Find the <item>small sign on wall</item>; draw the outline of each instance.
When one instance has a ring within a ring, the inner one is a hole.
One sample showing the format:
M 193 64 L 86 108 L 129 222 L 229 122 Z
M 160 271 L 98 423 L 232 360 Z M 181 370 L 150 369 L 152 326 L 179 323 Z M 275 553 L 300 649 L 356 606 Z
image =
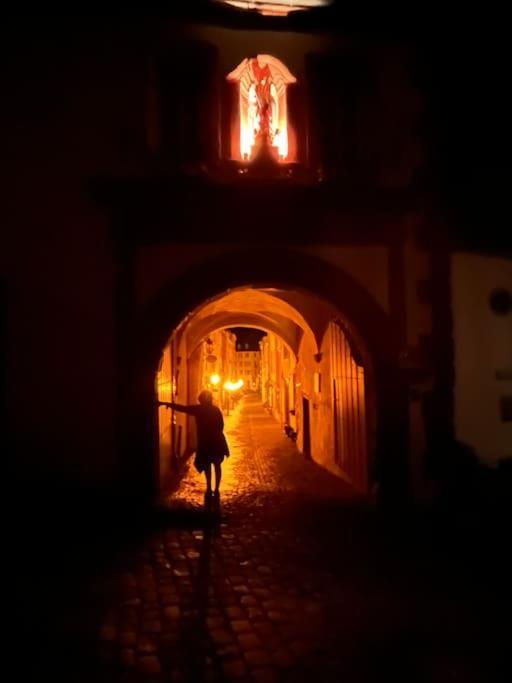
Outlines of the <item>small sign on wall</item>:
M 502 422 L 512 422 L 512 396 L 502 396 L 500 399 L 500 406 L 501 418 Z

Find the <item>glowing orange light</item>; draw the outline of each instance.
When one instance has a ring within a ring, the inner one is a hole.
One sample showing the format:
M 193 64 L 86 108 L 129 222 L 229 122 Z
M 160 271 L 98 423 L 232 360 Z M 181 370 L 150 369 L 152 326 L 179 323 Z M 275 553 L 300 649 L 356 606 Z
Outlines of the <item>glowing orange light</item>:
M 226 381 L 223 386 L 228 391 L 237 391 L 243 387 L 244 383 L 245 382 L 241 379 L 240 379 L 235 382 L 227 381 Z
M 256 10 L 263 15 L 272 16 L 287 16 L 290 12 L 301 11 L 330 4 L 330 0 L 217 0 L 237 8 L 242 9 Z
M 212 374 L 210 377 L 210 383 L 213 385 L 217 385 L 220 383 L 221 379 L 221 377 L 217 374 Z
M 262 54 L 250 59 L 246 58 L 227 77 L 227 81 L 239 83 L 239 109 L 240 131 L 239 135 L 240 159 L 249 161 L 254 158 L 258 143 L 258 139 L 265 138 L 280 161 L 288 160 L 289 153 L 289 137 L 287 107 L 287 88 L 289 84 L 296 83 L 296 79 L 281 61 L 270 55 Z

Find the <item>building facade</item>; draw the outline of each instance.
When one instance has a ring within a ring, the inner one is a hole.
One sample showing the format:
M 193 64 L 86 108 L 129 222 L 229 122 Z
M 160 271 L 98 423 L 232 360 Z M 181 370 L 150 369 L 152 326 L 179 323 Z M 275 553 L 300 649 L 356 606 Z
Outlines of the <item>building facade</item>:
M 489 379 L 491 371 L 507 378 L 510 345 L 500 341 L 510 335 L 510 314 L 486 321 L 485 355 L 462 341 L 473 328 L 476 312 L 465 303 L 469 273 L 478 273 L 483 290 L 510 289 L 510 261 L 503 255 L 497 268 L 478 265 L 487 258 L 448 238 L 447 220 L 432 200 L 425 178 L 426 150 L 421 130 L 425 109 L 422 89 L 410 68 L 413 58 L 408 41 L 378 40 L 332 28 L 327 10 L 308 25 L 307 14 L 269 17 L 210 4 L 203 14 L 154 19 L 104 28 L 85 24 L 69 49 L 81 68 L 72 73 L 55 66 L 55 54 L 21 59 L 15 78 L 30 85 L 17 91 L 3 115 L 11 132 L 4 156 L 12 185 L 6 208 L 9 239 L 1 263 L 6 295 L 9 415 L 17 473 L 25 483 L 43 481 L 157 500 L 173 449 L 182 453 L 191 439 L 189 425 L 159 411 L 157 399 L 171 396 L 184 403 L 195 401 L 199 387 L 213 375 L 238 374 L 233 341 L 225 331 L 240 324 L 267 332 L 261 351 L 261 395 L 276 418 L 298 431 L 298 449 L 366 492 L 377 482 L 390 500 L 427 495 L 429 440 L 465 439 L 490 464 L 510 455 L 509 379 Z M 474 410 L 465 397 L 468 385 L 484 387 L 491 399 L 473 427 Z M 223 361 L 214 374 L 208 355 Z M 215 352 L 205 353 L 206 339 L 213 341 Z M 478 304 L 487 317 L 486 296 Z M 475 383 L 468 368 L 478 367 Z
M 244 387 L 245 391 L 254 392 L 260 392 L 261 356 L 260 351 L 253 351 L 245 349 L 237 349 L 236 356 L 236 371 L 235 375 L 237 379 L 241 379 L 244 383 Z

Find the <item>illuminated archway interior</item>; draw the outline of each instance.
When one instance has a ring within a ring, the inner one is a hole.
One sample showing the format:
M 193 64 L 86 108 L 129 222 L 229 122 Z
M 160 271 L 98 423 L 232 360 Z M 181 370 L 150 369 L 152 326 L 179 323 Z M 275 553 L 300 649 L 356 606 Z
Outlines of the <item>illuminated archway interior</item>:
M 272 155 L 277 161 L 293 161 L 295 157 L 294 145 L 290 145 L 291 130 L 288 119 L 287 89 L 290 84 L 296 83 L 296 78 L 281 61 L 271 55 L 261 54 L 251 58 L 246 58 L 227 76 L 227 80 L 238 87 L 238 111 L 235 112 L 234 123 L 238 130 L 234 137 L 234 157 L 244 161 L 252 161 L 260 154 Z
M 186 317 L 174 331 L 163 351 L 156 381 L 158 399 L 183 404 L 195 403 L 198 393 L 206 387 L 213 392 L 216 403 L 225 411 L 229 411 L 232 399 L 248 391 L 257 392 L 277 422 L 297 436 L 297 447 L 323 466 L 347 480 L 358 490 L 363 491 L 367 488 L 367 471 L 373 448 L 370 436 L 373 432 L 374 411 L 371 384 L 371 361 L 357 333 L 332 305 L 312 294 L 301 291 L 247 286 L 225 292 L 206 301 Z M 175 461 L 194 449 L 194 428 L 191 420 L 181 413 L 159 407 L 160 486 L 164 497 L 169 474 Z M 264 335 L 256 352 L 239 348 L 233 328 L 259 329 Z M 307 444 L 304 437 L 305 432 L 309 435 Z

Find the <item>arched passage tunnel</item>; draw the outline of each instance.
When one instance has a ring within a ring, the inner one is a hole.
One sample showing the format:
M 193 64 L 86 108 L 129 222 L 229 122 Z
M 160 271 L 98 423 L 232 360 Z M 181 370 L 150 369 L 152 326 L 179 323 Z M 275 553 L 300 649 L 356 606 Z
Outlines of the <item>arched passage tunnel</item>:
M 162 383 L 159 391 L 172 391 L 175 383 L 178 403 L 196 402 L 198 381 L 184 382 L 192 355 L 208 336 L 236 326 L 248 326 L 263 330 L 289 353 L 296 370 L 289 375 L 288 392 L 279 389 L 281 412 L 276 400 L 273 412 L 276 420 L 282 423 L 290 410 L 295 410 L 295 427 L 298 434 L 297 449 L 304 450 L 304 426 L 301 422 L 301 411 L 310 408 L 311 459 L 341 478 L 346 478 L 359 491 L 369 491 L 377 482 L 383 499 L 393 505 L 407 493 L 408 395 L 399 366 L 400 332 L 391 318 L 360 283 L 345 271 L 316 257 L 297 250 L 257 248 L 229 250 L 218 256 L 188 268 L 181 277 L 166 282 L 123 331 L 119 418 L 122 477 L 124 494 L 145 504 L 161 500 L 174 454 L 170 445 L 163 450 L 158 405 L 158 380 Z M 364 413 L 364 426 L 357 434 L 358 451 L 346 445 L 352 437 L 344 419 L 343 407 L 347 400 L 343 375 L 355 367 L 365 391 L 360 413 Z M 181 436 L 177 431 L 173 438 L 180 439 L 180 454 L 188 447 L 189 426 L 182 423 Z M 354 452 L 359 453 L 357 468 L 347 466 Z
M 375 384 L 372 357 L 359 333 L 332 304 L 309 292 L 297 289 L 243 286 L 212 296 L 186 316 L 173 332 L 162 353 L 156 383 L 157 399 L 182 404 L 195 403 L 197 395 L 205 387 L 213 391 L 217 405 L 227 414 L 241 394 L 253 390 L 252 400 L 259 400 L 279 426 L 294 436 L 298 452 L 343 479 L 356 491 L 363 494 L 368 491 L 369 471 L 375 455 Z M 181 413 L 160 407 L 158 418 L 158 485 L 161 499 L 166 498 L 175 464 L 194 451 L 194 420 Z M 244 356 L 254 358 L 256 354 L 237 350 L 235 335 L 229 330 L 241 327 L 259 329 L 265 334 L 257 352 L 257 373 L 234 395 L 223 385 L 243 380 Z

